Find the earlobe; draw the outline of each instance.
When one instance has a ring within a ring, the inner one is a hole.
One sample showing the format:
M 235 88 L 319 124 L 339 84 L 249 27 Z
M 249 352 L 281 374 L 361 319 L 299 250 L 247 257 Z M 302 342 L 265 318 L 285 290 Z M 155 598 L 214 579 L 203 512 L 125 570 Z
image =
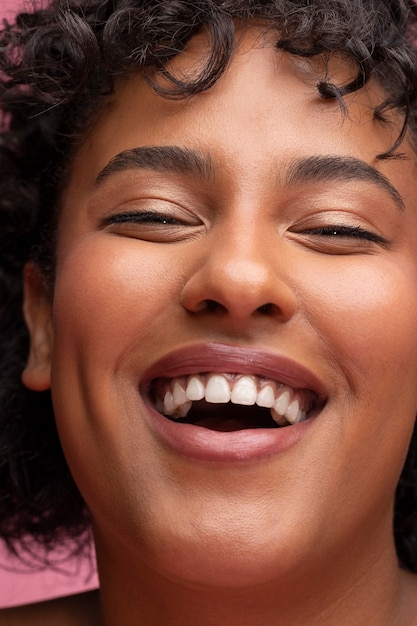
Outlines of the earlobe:
M 52 342 L 52 333 L 51 297 L 39 269 L 32 263 L 25 266 L 23 279 L 24 285 L 24 292 L 23 311 L 30 338 L 30 349 L 27 364 L 22 374 L 22 382 L 28 388 L 35 391 L 43 391 L 50 388 L 50 366 Z

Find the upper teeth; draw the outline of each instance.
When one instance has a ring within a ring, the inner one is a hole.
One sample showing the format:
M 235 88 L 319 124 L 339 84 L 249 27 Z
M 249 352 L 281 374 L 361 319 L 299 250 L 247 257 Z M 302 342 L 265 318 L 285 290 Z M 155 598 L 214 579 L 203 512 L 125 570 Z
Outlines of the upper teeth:
M 311 393 L 299 390 L 272 381 L 268 381 L 252 375 L 240 375 L 212 373 L 210 374 L 192 375 L 188 377 L 180 377 L 169 380 L 161 381 L 156 385 L 155 393 L 158 410 L 166 415 L 178 418 L 185 417 L 192 406 L 192 402 L 204 399 L 209 403 L 231 403 L 249 406 L 256 405 L 270 409 L 272 417 L 278 424 L 285 425 L 298 423 L 306 418 L 306 411 L 311 403 Z

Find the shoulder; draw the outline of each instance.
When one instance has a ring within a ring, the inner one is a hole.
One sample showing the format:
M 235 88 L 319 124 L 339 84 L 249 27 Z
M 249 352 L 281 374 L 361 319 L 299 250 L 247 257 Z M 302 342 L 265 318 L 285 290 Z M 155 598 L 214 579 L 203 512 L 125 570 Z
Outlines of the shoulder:
M 0 610 L 0 626 L 56 626 L 57 623 L 61 626 L 95 626 L 97 623 L 98 616 L 99 594 L 96 590 L 70 596 L 24 606 L 5 609 Z

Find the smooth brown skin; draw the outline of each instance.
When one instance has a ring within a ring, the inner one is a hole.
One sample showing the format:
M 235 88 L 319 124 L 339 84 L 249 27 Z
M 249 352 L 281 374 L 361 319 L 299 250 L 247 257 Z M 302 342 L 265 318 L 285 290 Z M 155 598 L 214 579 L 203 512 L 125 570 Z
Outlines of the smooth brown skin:
M 139 77 L 121 84 L 79 151 L 64 198 L 59 233 L 56 282 L 52 309 L 33 268 L 26 272 L 26 314 L 32 338 L 31 355 L 22 380 L 32 389 L 52 388 L 58 427 L 71 469 L 92 512 L 102 592 L 100 607 L 95 594 L 32 609 L 44 624 L 80 624 L 79 609 L 90 625 L 109 626 L 219 626 L 343 626 L 362 624 L 376 626 L 417 625 L 416 579 L 398 568 L 392 534 L 393 496 L 417 413 L 417 201 L 415 156 L 406 140 L 402 148 L 408 160 L 382 162 L 375 157 L 392 145 L 399 125 L 383 126 L 373 120 L 372 108 L 382 96 L 374 85 L 346 99 L 350 114 L 345 118 L 335 102 L 322 102 L 314 87 L 317 77 L 311 67 L 278 52 L 253 29 L 243 33 L 241 45 L 228 71 L 209 92 L 179 103 L 157 97 Z M 284 453 L 259 462 L 220 467 L 185 458 L 162 446 L 145 424 L 145 401 L 138 392 L 138 382 L 153 362 L 175 349 L 207 340 L 258 348 L 292 357 L 324 380 L 328 391 L 327 405 L 301 442 Z M 210 155 L 215 179 L 135 169 L 116 173 L 97 186 L 93 182 L 103 167 L 121 150 L 148 145 L 188 147 Z M 291 159 L 316 155 L 356 156 L 384 174 L 403 197 L 405 208 L 401 211 L 386 188 L 369 181 L 285 184 L 285 172 Z M 101 220 L 112 213 L 151 207 L 182 221 L 175 229 L 152 225 L 101 226 Z M 387 245 L 358 238 L 322 236 L 311 230 L 340 224 L 365 228 L 387 240 Z M 185 70 L 201 51 L 201 40 L 196 39 L 194 49 L 176 61 Z M 1 613 L 0 624 L 26 624 L 19 610 Z M 206 298 L 220 302 L 226 312 L 220 316 L 200 307 Z M 333 60 L 334 80 L 345 80 L 349 70 L 340 59 Z M 274 303 L 276 314 L 267 317 L 254 314 L 264 303 Z

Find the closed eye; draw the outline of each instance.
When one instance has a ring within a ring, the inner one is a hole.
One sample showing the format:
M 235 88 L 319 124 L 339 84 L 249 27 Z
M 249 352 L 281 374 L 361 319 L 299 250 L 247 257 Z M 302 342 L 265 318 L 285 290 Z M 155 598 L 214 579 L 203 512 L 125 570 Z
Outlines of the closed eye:
M 390 242 L 378 233 L 373 230 L 369 230 L 360 225 L 350 224 L 338 224 L 332 223 L 320 225 L 315 222 L 318 225 L 310 224 L 301 224 L 295 225 L 290 229 L 291 237 L 297 243 L 317 253 L 332 255 L 340 255 L 373 254 L 380 249 L 390 249 Z
M 137 224 L 154 224 L 179 225 L 184 223 L 168 215 L 154 211 L 130 211 L 128 212 L 118 213 L 105 218 L 103 225 L 105 226 L 113 224 L 130 224 L 128 223 Z
M 387 245 L 389 241 L 377 234 L 358 226 L 335 225 L 333 226 L 326 226 L 303 230 L 303 234 L 314 235 L 322 237 L 339 238 L 356 238 L 368 241 Z
M 145 209 L 119 212 L 105 217 L 102 221 L 102 228 L 112 234 L 124 237 L 145 241 L 157 243 L 172 243 L 190 240 L 201 234 L 204 229 L 204 225 L 196 217 L 185 211 L 175 208 L 170 215 L 170 211 Z

